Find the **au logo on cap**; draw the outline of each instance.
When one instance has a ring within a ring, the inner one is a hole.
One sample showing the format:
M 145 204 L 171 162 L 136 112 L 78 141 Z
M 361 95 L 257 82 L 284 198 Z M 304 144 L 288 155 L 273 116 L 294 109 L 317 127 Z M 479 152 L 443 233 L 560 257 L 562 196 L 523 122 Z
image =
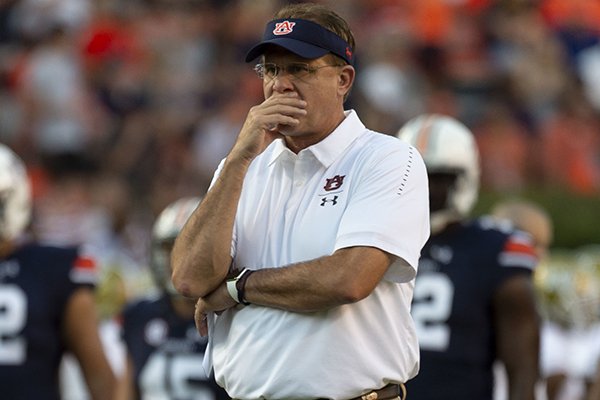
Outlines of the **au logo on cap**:
M 273 34 L 276 35 L 285 35 L 291 33 L 293 30 L 293 28 L 296 23 L 295 22 L 291 22 L 286 20 L 286 21 L 281 22 L 275 24 L 275 29 L 273 30 Z

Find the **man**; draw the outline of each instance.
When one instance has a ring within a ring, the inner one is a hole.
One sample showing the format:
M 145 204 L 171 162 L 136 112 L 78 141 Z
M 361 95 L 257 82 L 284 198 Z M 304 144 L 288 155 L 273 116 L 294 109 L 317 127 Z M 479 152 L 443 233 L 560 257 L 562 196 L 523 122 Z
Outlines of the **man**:
M 0 144 L 0 385 L 2 398 L 17 400 L 23 399 L 56 400 L 60 398 L 58 373 L 61 357 L 69 350 L 80 364 L 90 393 L 93 400 L 112 399 L 115 385 L 115 378 L 103 351 L 98 332 L 98 323 L 93 291 L 95 266 L 93 261 L 75 248 L 61 248 L 42 246 L 26 240 L 23 235 L 30 217 L 31 205 L 28 179 L 22 161 L 6 146 Z
M 506 368 L 510 399 L 533 399 L 535 383 L 538 377 L 538 355 L 539 325 L 532 279 L 532 271 L 537 262 L 531 239 L 526 233 L 508 228 L 502 230 L 492 217 L 469 222 L 467 217 L 478 195 L 479 169 L 478 151 L 471 132 L 461 123 L 449 117 L 438 115 L 423 115 L 410 121 L 398 132 L 398 137 L 418 148 L 423 156 L 429 176 L 431 226 L 432 234 L 423 251 L 416 280 L 412 311 L 417 329 L 421 353 L 421 367 L 418 376 L 407 385 L 411 400 L 448 399 L 491 400 L 493 396 L 493 362 L 499 359 Z
M 263 82 L 265 101 L 251 108 L 234 146 L 219 167 L 208 192 L 179 235 L 172 252 L 174 286 L 185 296 L 198 298 L 196 314 L 198 327 L 203 334 L 209 333 L 208 363 L 212 361 L 217 382 L 235 399 L 314 399 L 318 398 L 349 399 L 364 395 L 381 399 L 402 397 L 402 384 L 416 374 L 418 367 L 418 347 L 409 310 L 419 253 L 429 234 L 425 165 L 416 149 L 392 137 L 366 129 L 354 111 L 344 111 L 343 104 L 354 82 L 354 39 L 345 21 L 324 6 L 305 3 L 283 7 L 267 25 L 263 40 L 249 51 L 246 61 L 261 57 L 256 69 Z
M 226 393 L 201 368 L 203 355 L 206 349 L 207 339 L 201 337 L 196 330 L 194 320 L 194 311 L 195 301 L 182 296 L 175 291 L 170 280 L 171 270 L 169 261 L 171 249 L 176 236 L 199 202 L 200 198 L 183 198 L 176 201 L 163 210 L 155 222 L 152 231 L 151 269 L 157 285 L 160 291 L 160 295 L 137 300 L 127 304 L 122 316 L 122 337 L 127 349 L 127 362 L 126 371 L 122 380 L 117 400 L 147 399 L 151 398 L 172 399 L 229 399 Z

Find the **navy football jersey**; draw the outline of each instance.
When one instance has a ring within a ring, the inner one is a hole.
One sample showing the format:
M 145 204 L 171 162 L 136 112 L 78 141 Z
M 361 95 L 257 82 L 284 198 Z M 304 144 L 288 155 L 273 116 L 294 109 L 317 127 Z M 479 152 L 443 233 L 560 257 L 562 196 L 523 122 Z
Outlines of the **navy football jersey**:
M 175 312 L 167 295 L 161 297 L 136 301 L 126 306 L 122 315 L 123 330 L 122 335 L 128 352 L 134 364 L 134 380 L 139 399 L 152 398 L 179 400 L 204 400 L 229 399 L 227 393 L 215 383 L 213 378 L 207 377 L 202 364 L 207 344 L 207 337 L 201 337 L 197 331 L 193 318 L 181 318 Z
M 66 347 L 61 330 L 66 302 L 75 291 L 83 286 L 92 287 L 95 280 L 95 265 L 91 259 L 79 256 L 76 248 L 58 248 L 27 244 L 17 250 L 7 258 L 0 260 L 0 397 L 13 400 L 25 399 L 50 400 L 59 399 L 59 364 Z
M 537 262 L 530 236 L 523 232 L 500 228 L 491 218 L 482 218 L 476 221 L 455 226 L 437 235 L 431 237 L 423 249 L 418 268 L 411 313 L 416 325 L 421 357 L 419 374 L 407 384 L 409 397 L 414 400 L 460 399 L 478 400 L 490 400 L 493 396 L 493 363 L 496 357 L 492 307 L 494 292 L 507 279 L 517 274 L 531 275 Z

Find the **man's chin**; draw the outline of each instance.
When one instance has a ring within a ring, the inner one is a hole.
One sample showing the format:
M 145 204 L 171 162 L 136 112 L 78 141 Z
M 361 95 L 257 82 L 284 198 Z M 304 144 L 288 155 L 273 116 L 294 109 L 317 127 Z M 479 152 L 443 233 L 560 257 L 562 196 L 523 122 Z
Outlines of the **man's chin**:
M 290 136 L 292 137 L 301 135 L 301 133 L 297 128 L 289 126 L 290 125 L 278 125 L 276 129 L 279 133 L 285 136 Z

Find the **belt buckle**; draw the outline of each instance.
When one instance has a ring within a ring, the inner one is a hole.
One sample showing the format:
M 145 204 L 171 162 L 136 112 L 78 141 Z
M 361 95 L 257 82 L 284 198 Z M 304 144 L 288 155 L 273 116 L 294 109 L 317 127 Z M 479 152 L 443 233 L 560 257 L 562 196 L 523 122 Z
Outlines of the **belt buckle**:
M 369 393 L 361 396 L 361 400 L 377 400 L 378 398 L 378 393 L 375 391 L 373 391 Z

